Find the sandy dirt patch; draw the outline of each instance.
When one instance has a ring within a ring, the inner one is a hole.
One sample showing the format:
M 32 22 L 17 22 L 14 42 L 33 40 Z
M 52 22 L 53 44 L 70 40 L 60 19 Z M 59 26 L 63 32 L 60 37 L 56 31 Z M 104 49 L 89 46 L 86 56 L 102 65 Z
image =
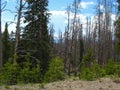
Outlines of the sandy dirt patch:
M 21 85 L 5 86 L 0 86 L 0 90 L 120 90 L 120 78 L 118 79 L 103 78 L 95 81 L 84 81 L 80 80 L 76 79 L 78 80 L 70 79 L 62 81 L 55 82 L 44 85 L 42 85 L 43 89 L 42 87 L 41 89 L 41 84 L 35 84 Z

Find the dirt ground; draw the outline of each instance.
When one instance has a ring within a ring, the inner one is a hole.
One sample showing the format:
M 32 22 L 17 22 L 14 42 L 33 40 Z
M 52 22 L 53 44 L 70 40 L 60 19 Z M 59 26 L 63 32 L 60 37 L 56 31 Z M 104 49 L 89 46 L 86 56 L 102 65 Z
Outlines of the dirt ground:
M 94 81 L 83 81 L 76 79 L 69 79 L 62 81 L 55 82 L 47 84 L 43 85 L 45 84 L 34 84 L 22 85 L 6 86 L 0 86 L 0 90 L 120 90 L 120 78 L 116 79 L 105 78 L 101 78 L 101 79 Z

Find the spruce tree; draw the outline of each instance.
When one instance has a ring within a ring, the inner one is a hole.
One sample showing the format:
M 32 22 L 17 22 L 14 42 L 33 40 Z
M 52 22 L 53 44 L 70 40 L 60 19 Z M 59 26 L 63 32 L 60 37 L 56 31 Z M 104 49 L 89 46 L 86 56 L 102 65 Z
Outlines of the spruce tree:
M 5 26 L 5 30 L 2 35 L 2 42 L 3 50 L 2 48 L 3 56 L 3 64 L 4 64 L 8 61 L 10 54 L 10 46 L 9 37 L 8 28 L 8 24 L 6 22 Z
M 24 44 L 22 44 L 24 48 L 27 52 L 31 53 L 31 59 L 34 60 L 40 60 L 41 67 L 43 75 L 45 73 L 48 67 L 48 65 L 50 58 L 50 43 L 48 29 L 47 23 L 48 25 L 48 20 L 49 14 L 47 13 L 48 11 L 47 7 L 48 5 L 48 0 L 27 0 L 28 5 L 27 7 L 27 11 L 24 13 L 25 17 L 25 23 L 27 23 L 27 24 L 23 33 L 23 36 L 22 36 Z

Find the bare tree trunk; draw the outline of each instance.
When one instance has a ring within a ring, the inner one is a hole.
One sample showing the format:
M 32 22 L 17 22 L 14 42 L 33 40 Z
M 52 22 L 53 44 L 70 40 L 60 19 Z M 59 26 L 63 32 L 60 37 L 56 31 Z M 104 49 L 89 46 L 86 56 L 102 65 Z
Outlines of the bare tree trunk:
M 111 33 L 112 33 L 111 29 L 112 25 L 110 25 L 111 19 L 110 15 L 112 12 L 112 7 L 111 2 L 112 4 L 111 0 L 104 0 L 104 4 L 105 14 L 105 22 L 104 20 L 105 24 L 104 27 L 105 37 L 104 35 L 105 38 L 104 43 L 105 41 L 104 48 L 105 46 L 104 53 L 104 57 L 103 61 L 104 59 L 103 63 L 106 64 L 108 59 L 112 58 L 111 51 L 112 53 L 112 48 L 111 50 L 112 46 L 112 42 L 111 44 L 112 40 L 111 42 L 112 38 L 111 40 L 112 36 Z
M 18 13 L 18 17 L 17 21 L 16 32 L 15 38 L 16 40 L 15 45 L 14 58 L 14 63 L 16 63 L 17 55 L 18 46 L 20 37 L 20 22 L 22 21 L 20 21 L 22 14 L 23 3 L 22 5 L 23 0 L 20 0 Z
M 0 70 L 2 67 L 2 63 L 3 65 L 2 58 L 2 35 L 1 30 L 2 32 L 1 27 L 1 11 L 2 13 L 1 6 L 1 0 L 0 1 Z
M 59 35 L 58 46 L 58 54 L 62 59 L 63 57 L 63 38 L 62 33 L 63 32 L 59 31 Z
M 70 4 L 67 8 L 68 21 L 67 30 L 65 36 L 66 36 L 65 41 L 66 55 L 65 54 L 66 59 L 65 57 L 66 61 L 66 65 L 65 65 L 68 69 L 68 75 L 70 76 L 71 63 L 70 62 L 70 47 L 69 43 L 70 43 L 69 37 L 70 31 L 70 11 L 71 9 Z M 68 47 L 68 45 L 69 45 L 69 46 Z M 67 64 L 68 64 L 68 65 L 67 66 Z
M 100 19 L 101 14 L 100 7 L 100 0 L 98 0 L 98 63 L 101 64 L 102 64 L 101 59 L 101 23 L 100 25 L 101 21 L 101 17 Z
M 95 21 L 95 27 L 93 29 L 93 51 L 95 59 L 97 56 L 97 51 L 96 48 L 97 50 L 96 44 L 96 40 L 97 34 L 96 33 L 97 27 L 97 23 Z
M 75 72 L 76 64 L 76 20 L 78 8 L 77 3 L 78 3 L 77 0 L 74 0 L 73 4 L 74 16 L 72 26 L 72 36 L 71 49 L 71 59 L 72 67 L 72 71 L 75 75 L 76 73 L 75 74 L 76 70 Z
M 109 33 L 108 29 L 109 25 L 108 22 L 109 24 L 109 19 L 108 14 L 109 14 L 106 0 L 104 1 L 105 11 L 105 53 L 104 51 L 105 55 L 104 63 L 106 63 L 106 62 L 109 57 L 109 45 L 110 47 L 109 42 Z

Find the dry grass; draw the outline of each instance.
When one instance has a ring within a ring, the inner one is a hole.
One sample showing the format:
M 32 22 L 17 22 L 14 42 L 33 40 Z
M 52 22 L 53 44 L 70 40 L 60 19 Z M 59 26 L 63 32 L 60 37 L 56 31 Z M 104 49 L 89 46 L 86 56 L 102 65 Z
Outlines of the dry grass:
M 120 84 L 120 78 L 113 78 L 113 82 Z
M 68 79 L 64 81 L 60 81 L 51 83 L 45 85 L 41 84 L 36 84 L 30 85 L 32 84 L 22 85 L 6 86 L 0 86 L 0 90 L 120 90 L 120 78 L 116 79 L 112 80 L 114 79 L 106 78 L 101 78 L 101 79 L 94 81 L 82 81 L 77 79 L 73 80 L 75 79 Z

